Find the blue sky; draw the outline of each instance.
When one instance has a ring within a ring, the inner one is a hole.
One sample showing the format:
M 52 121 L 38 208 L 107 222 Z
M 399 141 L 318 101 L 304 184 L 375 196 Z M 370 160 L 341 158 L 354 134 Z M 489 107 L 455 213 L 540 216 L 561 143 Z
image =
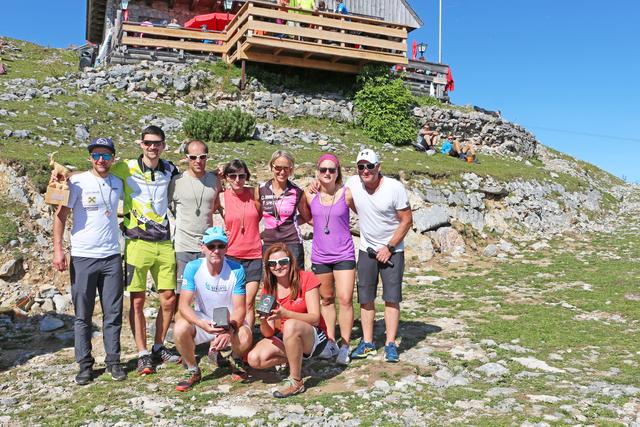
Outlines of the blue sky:
M 451 94 L 453 103 L 478 105 L 488 109 L 501 110 L 505 118 L 524 126 L 534 133 L 542 143 L 597 165 L 632 182 L 640 182 L 640 167 L 635 166 L 640 146 L 640 133 L 636 127 L 640 118 L 640 56 L 637 52 L 640 35 L 640 2 L 633 0 L 619 0 L 610 4 L 594 0 L 566 1 L 482 0 L 443 0 L 443 62 L 451 64 L 456 88 Z M 0 15 L 0 34 L 57 47 L 83 43 L 85 35 L 85 0 L 69 1 L 32 0 L 5 2 Z M 437 32 L 438 0 L 409 0 L 424 22 L 424 27 L 411 33 L 409 43 L 414 39 L 428 43 L 427 59 L 437 61 Z

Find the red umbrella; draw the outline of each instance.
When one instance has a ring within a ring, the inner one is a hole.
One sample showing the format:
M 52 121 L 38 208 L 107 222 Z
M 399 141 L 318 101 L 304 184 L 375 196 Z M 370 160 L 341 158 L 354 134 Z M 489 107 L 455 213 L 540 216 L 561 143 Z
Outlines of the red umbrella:
M 413 40 L 412 47 L 412 60 L 416 60 L 417 54 L 417 44 L 416 40 Z
M 189 28 L 200 29 L 202 25 L 206 25 L 208 30 L 217 31 L 223 31 L 228 23 L 236 16 L 234 14 L 224 13 L 209 13 L 211 14 L 198 15 L 187 21 L 184 25 L 185 28 Z

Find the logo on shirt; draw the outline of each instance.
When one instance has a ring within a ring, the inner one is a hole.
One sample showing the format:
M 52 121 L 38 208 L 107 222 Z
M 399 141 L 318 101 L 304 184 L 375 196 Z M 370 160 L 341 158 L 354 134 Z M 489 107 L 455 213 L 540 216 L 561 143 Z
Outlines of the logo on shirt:
M 224 292 L 228 291 L 229 288 L 227 283 L 211 283 L 207 281 L 206 283 L 205 281 L 205 288 L 210 291 L 213 292 Z

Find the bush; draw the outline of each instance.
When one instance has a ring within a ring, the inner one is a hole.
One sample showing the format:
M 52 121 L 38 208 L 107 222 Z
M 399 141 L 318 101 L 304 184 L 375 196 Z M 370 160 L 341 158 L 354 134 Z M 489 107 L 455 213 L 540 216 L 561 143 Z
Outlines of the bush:
M 255 118 L 250 114 L 242 111 L 238 108 L 224 109 L 212 111 L 201 111 L 195 112 L 189 116 L 183 125 L 183 129 L 189 138 L 210 142 L 237 141 L 243 141 L 252 137 L 255 129 Z
M 370 137 L 379 143 L 390 143 L 394 145 L 401 145 L 409 143 L 415 139 L 417 128 L 417 124 L 412 111 L 415 104 L 415 98 L 404 85 L 401 79 L 395 79 L 385 74 L 376 76 L 370 74 L 360 80 L 364 86 L 355 94 L 355 106 L 360 114 L 359 123 Z

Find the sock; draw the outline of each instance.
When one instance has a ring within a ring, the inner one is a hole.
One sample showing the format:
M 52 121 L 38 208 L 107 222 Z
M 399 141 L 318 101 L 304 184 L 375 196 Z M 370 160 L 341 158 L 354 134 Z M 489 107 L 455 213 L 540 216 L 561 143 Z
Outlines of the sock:
M 139 351 L 138 356 L 139 357 L 141 357 L 146 356 L 150 354 L 147 350 L 142 350 L 144 351 Z
M 158 352 L 162 346 L 162 344 L 156 344 L 158 343 L 154 344 L 153 343 L 152 352 Z
M 189 366 L 187 369 L 188 372 L 194 374 L 192 373 L 196 373 L 198 370 L 199 369 L 198 366 Z

